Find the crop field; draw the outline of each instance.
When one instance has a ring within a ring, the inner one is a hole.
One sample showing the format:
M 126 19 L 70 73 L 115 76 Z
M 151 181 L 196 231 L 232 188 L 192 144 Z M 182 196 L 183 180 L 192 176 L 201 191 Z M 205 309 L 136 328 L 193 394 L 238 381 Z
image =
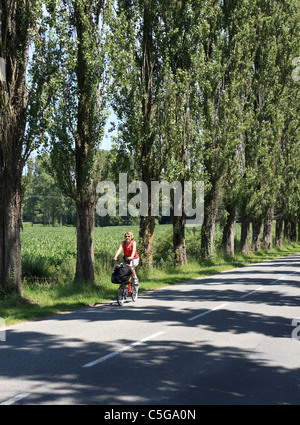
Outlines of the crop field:
M 76 259 L 76 227 L 67 227 L 25 226 L 21 234 L 22 252 L 22 257 L 25 276 L 27 270 L 26 265 L 34 261 L 47 262 L 49 266 L 53 266 L 57 268 L 67 262 L 71 262 Z M 95 227 L 94 240 L 95 262 L 100 262 L 102 267 L 110 263 L 119 245 L 123 239 L 123 235 L 129 228 L 121 226 L 119 227 L 103 227 L 105 228 Z M 138 233 L 138 227 L 134 228 L 131 225 L 130 229 L 133 231 L 137 239 Z
M 56 227 L 36 225 L 32 227 L 28 223 L 21 232 L 22 254 L 23 277 L 26 278 L 34 277 L 39 278 L 50 278 L 57 275 L 60 271 L 60 278 L 65 273 L 68 278 L 72 279 L 76 264 L 76 227 L 60 226 Z M 94 236 L 94 246 L 96 274 L 100 275 L 111 271 L 111 262 L 119 245 L 124 239 L 124 233 L 127 231 L 132 231 L 138 243 L 139 226 L 134 226 L 119 226 L 95 227 Z M 156 225 L 154 236 L 154 267 L 162 269 L 169 268 L 173 268 L 172 225 Z M 200 244 L 200 227 L 186 229 L 186 249 L 189 260 L 199 262 Z M 219 223 L 216 227 L 215 242 L 215 253 L 214 257 L 222 256 L 222 229 Z M 236 259 L 239 255 L 240 223 L 237 223 L 235 233 Z M 250 241 L 252 235 L 250 230 Z M 139 245 L 137 249 L 139 252 Z
M 27 223 L 21 233 L 23 277 L 28 279 L 32 278 L 41 279 L 53 279 L 59 275 L 60 280 L 64 275 L 68 280 L 74 277 L 76 262 L 76 227 L 60 226 L 56 227 L 36 225 L 32 227 Z M 138 241 L 139 226 L 112 226 L 108 227 L 95 227 L 94 238 L 94 246 L 96 274 L 101 275 L 110 271 L 112 259 L 119 245 L 124 239 L 123 235 L 127 231 L 132 231 L 137 241 Z M 173 267 L 172 230 L 172 225 L 157 225 L 155 229 L 154 240 L 154 266 L 161 269 Z M 186 228 L 186 246 L 188 258 L 195 261 L 199 260 L 200 244 L 200 228 Z M 222 232 L 220 226 L 217 226 L 215 240 L 216 254 L 221 251 Z M 240 230 L 240 224 L 236 225 L 236 244 L 238 249 Z
M 21 235 L 22 255 L 23 277 L 28 278 L 32 277 L 39 278 L 50 278 L 57 275 L 59 270 L 63 273 L 69 271 L 69 275 L 75 270 L 76 260 L 76 228 L 72 227 L 65 227 L 25 226 Z M 126 229 L 113 227 L 100 228 L 96 227 L 94 238 L 95 264 L 97 270 L 107 268 L 111 261 Z
M 34 262 L 47 262 L 49 266 L 53 266 L 57 268 L 61 265 L 76 259 L 76 228 L 72 227 L 68 227 L 24 226 L 24 230 L 21 234 L 22 252 L 23 266 L 25 275 L 26 275 L 29 264 Z M 129 230 L 133 232 L 136 240 L 138 240 L 138 226 L 116 226 L 114 227 L 96 227 L 94 235 L 94 246 L 96 267 L 109 267 L 112 259 L 119 245 L 124 239 L 123 234 Z M 165 265 L 169 260 L 169 256 L 172 255 L 172 225 L 162 225 L 156 226 L 154 240 L 154 259 L 155 265 Z M 190 251 L 194 249 L 194 246 L 200 235 L 191 230 L 189 238 L 189 245 Z
M 38 226 L 24 226 L 24 230 L 21 232 L 22 258 L 23 277 L 28 279 L 32 278 L 39 279 L 52 279 L 59 275 L 72 279 L 75 271 L 76 261 L 76 228 L 72 227 L 50 227 Z M 112 260 L 119 245 L 124 239 L 124 233 L 129 230 L 133 232 L 137 241 L 138 239 L 138 226 L 118 226 L 114 227 L 96 227 L 94 235 L 94 245 L 96 274 L 100 275 L 110 270 Z M 154 245 L 154 260 L 156 265 L 163 266 L 167 264 L 172 256 L 172 226 L 166 225 L 156 227 Z

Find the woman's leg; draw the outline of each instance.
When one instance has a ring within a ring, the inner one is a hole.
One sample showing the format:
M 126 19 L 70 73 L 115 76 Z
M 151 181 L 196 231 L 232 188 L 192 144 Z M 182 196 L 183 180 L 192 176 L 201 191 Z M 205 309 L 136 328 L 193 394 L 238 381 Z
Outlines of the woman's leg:
M 132 269 L 134 284 L 139 284 L 139 282 L 138 278 L 136 274 L 135 268 L 136 268 L 139 262 L 139 259 L 134 259 L 136 260 L 131 260 L 130 265 L 131 271 Z
M 136 277 L 135 267 L 134 269 L 134 267 L 130 267 L 131 270 L 134 278 Z

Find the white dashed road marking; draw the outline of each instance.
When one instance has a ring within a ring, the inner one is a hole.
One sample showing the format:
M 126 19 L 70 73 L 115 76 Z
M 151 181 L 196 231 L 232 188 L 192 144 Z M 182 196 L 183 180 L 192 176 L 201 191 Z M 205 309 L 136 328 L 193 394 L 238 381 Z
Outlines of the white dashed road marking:
M 99 358 L 94 361 L 93 361 L 82 366 L 83 367 L 88 368 L 105 361 L 120 354 L 121 353 L 130 349 L 135 346 L 140 345 L 144 342 L 145 342 L 165 333 L 166 332 L 159 332 L 155 334 L 154 334 L 139 341 L 133 343 L 109 354 L 105 356 Z
M 22 393 L 18 395 L 5 401 L 0 403 L 0 405 L 11 405 L 21 400 L 30 395 L 30 393 Z

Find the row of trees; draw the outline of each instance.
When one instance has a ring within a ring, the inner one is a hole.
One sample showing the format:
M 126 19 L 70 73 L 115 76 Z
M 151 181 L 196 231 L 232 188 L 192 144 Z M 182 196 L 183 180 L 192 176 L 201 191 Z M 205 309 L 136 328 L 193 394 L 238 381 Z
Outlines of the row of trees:
M 91 0 L 1 0 L 0 55 L 6 62 L 6 81 L 0 83 L 1 114 L 0 119 L 0 282 L 3 287 L 12 279 L 22 297 L 20 244 L 22 171 L 31 152 L 42 144 L 50 155 L 49 170 L 63 194 L 73 200 L 77 215 L 77 263 L 75 280 L 94 280 L 93 230 L 95 221 L 95 190 L 99 181 L 123 171 L 150 186 L 152 180 L 185 181 L 205 181 L 205 210 L 201 236 L 201 256 L 206 257 L 212 254 L 217 213 L 220 204 L 224 205 L 227 217 L 223 240 L 225 252 L 234 253 L 233 234 L 237 213 L 242 217 L 242 251 L 248 252 L 250 218 L 253 226 L 253 249 L 259 249 L 261 227 L 264 222 L 264 244 L 269 245 L 274 213 L 276 218 L 278 244 L 282 233 L 282 221 L 286 222 L 286 233 L 292 236 L 299 221 L 300 192 L 299 187 L 300 153 L 299 144 L 299 86 L 292 60 L 300 54 L 299 4 L 292 0 L 207 0 Z M 116 171 L 109 176 L 99 150 L 109 105 L 113 107 L 118 118 L 118 135 L 116 145 L 110 157 Z M 140 251 L 145 265 L 152 263 L 155 217 L 151 217 L 151 199 L 149 191 L 148 214 L 140 218 Z M 184 216 L 173 218 L 173 240 L 176 263 L 186 263 Z
M 113 64 L 115 86 L 114 103 L 120 122 L 119 150 L 122 154 L 127 149 L 133 152 L 135 172 L 148 184 L 163 177 L 172 181 L 203 180 L 205 184 L 205 211 L 201 237 L 201 256 L 206 257 L 212 254 L 218 205 L 224 204 L 227 216 L 223 239 L 224 252 L 234 254 L 234 228 L 238 212 L 242 217 L 241 245 L 244 253 L 249 252 L 249 227 L 251 218 L 253 227 L 253 249 L 260 249 L 262 223 L 264 222 L 264 246 L 270 246 L 274 213 L 277 219 L 276 243 L 281 244 L 282 222 L 286 222 L 286 233 L 296 233 L 292 230 L 299 221 L 299 173 L 300 169 L 299 130 L 299 86 L 292 76 L 293 70 L 292 63 L 299 50 L 299 5 L 291 1 L 237 1 L 231 0 L 202 2 L 190 0 L 182 1 L 148 1 L 132 2 L 124 0 L 118 3 L 117 17 L 112 28 L 114 35 L 114 55 L 120 59 Z M 151 201 L 149 197 L 149 215 L 141 219 L 140 233 L 144 257 L 151 262 L 155 219 L 150 215 Z M 186 263 L 184 217 L 173 217 L 174 249 L 178 263 Z

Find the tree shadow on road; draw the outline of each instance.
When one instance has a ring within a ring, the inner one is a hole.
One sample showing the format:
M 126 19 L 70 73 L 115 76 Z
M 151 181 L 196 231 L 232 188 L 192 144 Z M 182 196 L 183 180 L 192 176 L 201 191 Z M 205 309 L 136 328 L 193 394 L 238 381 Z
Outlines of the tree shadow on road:
M 12 388 L 20 386 L 31 395 L 18 403 L 45 404 L 91 404 L 116 405 L 120 404 L 165 405 L 246 404 L 299 404 L 300 362 L 295 360 L 295 353 L 300 350 L 300 341 L 291 341 L 292 317 L 287 317 L 299 306 L 300 294 L 294 290 L 299 287 L 299 279 L 295 273 L 288 281 L 278 283 L 278 287 L 266 285 L 262 291 L 242 301 L 241 297 L 246 294 L 237 283 L 249 284 L 247 290 L 258 284 L 263 285 L 262 278 L 249 278 L 240 271 L 233 283 L 230 276 L 191 281 L 186 285 L 180 285 L 180 289 L 173 287 L 142 294 L 140 301 L 127 303 L 121 308 L 114 303 L 86 308 L 53 316 L 41 321 L 34 322 L 35 326 L 19 325 L 6 331 L 6 342 L 0 342 L 0 384 L 2 389 L 0 402 L 16 394 L 10 392 Z M 138 324 L 148 326 L 152 333 L 153 324 L 166 331 L 161 336 L 134 346 L 116 356 L 89 368 L 81 367 L 85 364 L 131 344 L 137 340 L 135 329 Z M 274 349 L 278 349 L 271 358 L 257 345 L 257 341 L 264 345 L 275 341 Z M 101 332 L 109 324 L 113 324 L 114 336 L 110 342 L 101 338 Z M 126 338 L 117 324 L 125 321 L 132 330 L 131 338 Z M 223 304 L 226 305 L 196 320 L 190 321 L 191 317 Z M 88 335 L 76 331 L 79 323 L 88 330 L 92 327 L 94 333 Z M 293 289 L 293 293 L 279 291 L 283 284 Z M 285 357 L 283 362 L 280 358 L 280 353 Z M 286 361 L 291 356 L 291 365 Z M 218 283 L 226 286 L 220 289 Z
M 227 346 L 219 346 L 199 340 L 191 342 L 171 341 L 167 338 L 143 344 L 91 368 L 81 368 L 85 357 L 93 358 L 112 350 L 108 344 L 87 342 L 71 339 L 67 341 L 56 336 L 33 333 L 27 335 L 26 345 L 14 346 L 13 341 L 20 338 L 15 339 L 12 330 L 6 349 L 11 351 L 9 356 L 1 354 L 0 381 L 20 380 L 25 386 L 31 396 L 19 403 L 42 404 L 92 404 L 115 405 L 122 404 L 165 405 L 242 404 L 299 404 L 299 386 L 300 370 L 278 366 L 270 363 L 265 358 L 257 358 L 253 350 L 244 350 Z M 121 345 L 126 345 L 130 341 L 120 340 Z M 7 389 L 2 384 L 2 390 Z M 2 391 L 1 399 L 5 396 Z

